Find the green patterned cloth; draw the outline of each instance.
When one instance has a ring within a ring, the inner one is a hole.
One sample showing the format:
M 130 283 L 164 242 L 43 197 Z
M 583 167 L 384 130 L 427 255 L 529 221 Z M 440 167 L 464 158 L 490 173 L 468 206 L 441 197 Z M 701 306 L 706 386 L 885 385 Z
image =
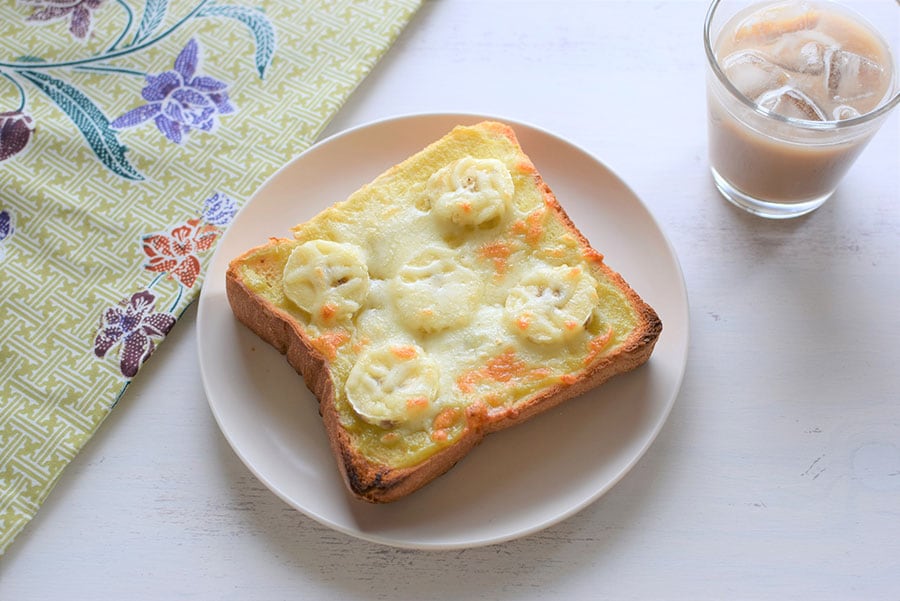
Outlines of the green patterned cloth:
M 0 4 L 0 555 L 37 511 L 61 473 L 118 402 L 141 367 L 197 296 L 212 250 L 240 206 L 273 171 L 307 147 L 405 26 L 422 0 L 21 0 Z

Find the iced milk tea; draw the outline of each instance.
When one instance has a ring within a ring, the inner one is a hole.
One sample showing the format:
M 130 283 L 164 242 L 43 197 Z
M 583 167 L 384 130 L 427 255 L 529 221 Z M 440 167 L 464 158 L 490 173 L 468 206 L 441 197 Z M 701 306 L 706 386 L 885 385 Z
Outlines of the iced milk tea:
M 728 89 L 710 73 L 709 92 L 709 136 L 711 165 L 718 184 L 730 187 L 730 191 L 763 203 L 809 205 L 813 208 L 827 198 L 878 127 L 868 123 L 856 128 L 853 123 L 891 99 L 896 83 L 892 55 L 884 39 L 859 16 L 834 2 L 791 1 L 758 3 L 738 13 L 725 24 L 712 46 L 719 67 L 735 90 Z M 737 97 L 734 90 L 751 102 Z

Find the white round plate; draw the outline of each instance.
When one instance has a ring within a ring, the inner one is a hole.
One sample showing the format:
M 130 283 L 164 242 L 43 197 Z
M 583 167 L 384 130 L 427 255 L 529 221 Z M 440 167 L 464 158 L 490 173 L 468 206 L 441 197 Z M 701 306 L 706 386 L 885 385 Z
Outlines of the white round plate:
M 315 399 L 283 357 L 234 319 L 225 294 L 224 276 L 229 260 L 273 236 L 288 237 L 290 226 L 305 221 L 460 124 L 470 124 L 489 118 L 475 115 L 429 114 L 394 118 L 354 128 L 320 142 L 276 172 L 237 215 L 217 249 L 204 284 L 198 311 L 198 345 L 202 377 L 209 403 L 222 432 L 245 465 L 280 498 L 318 522 L 357 537 L 398 547 L 428 549 L 454 549 L 497 543 L 532 533 L 566 518 L 600 497 L 625 475 L 649 447 L 664 423 L 678 393 L 685 367 L 688 341 L 688 306 L 682 271 L 672 248 L 646 207 L 620 179 L 595 158 L 564 140 L 532 126 L 498 118 L 514 127 L 520 142 L 577 226 L 615 269 L 656 309 L 665 326 L 649 363 L 528 422 L 491 435 L 445 475 L 405 499 L 384 506 L 354 500 L 346 490 L 328 444 Z

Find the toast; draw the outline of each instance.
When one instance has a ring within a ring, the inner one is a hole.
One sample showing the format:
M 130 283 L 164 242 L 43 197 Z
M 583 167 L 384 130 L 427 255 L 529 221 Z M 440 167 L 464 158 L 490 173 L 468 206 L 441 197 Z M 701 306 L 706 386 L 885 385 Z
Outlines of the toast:
M 292 238 L 274 238 L 232 260 L 225 276 L 228 299 L 236 318 L 284 355 L 316 397 L 327 434 L 345 482 L 354 495 L 370 502 L 389 502 L 404 497 L 450 469 L 489 433 L 520 423 L 647 361 L 663 328 L 658 316 L 578 231 L 517 141 L 512 128 L 495 121 L 461 126 L 292 231 Z

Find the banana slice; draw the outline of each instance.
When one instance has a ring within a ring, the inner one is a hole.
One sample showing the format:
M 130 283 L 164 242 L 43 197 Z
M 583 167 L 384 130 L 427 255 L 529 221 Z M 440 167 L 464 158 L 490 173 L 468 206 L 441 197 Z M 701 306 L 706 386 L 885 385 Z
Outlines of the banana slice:
M 432 406 L 438 394 L 440 372 L 436 362 L 429 358 L 421 347 L 414 345 L 384 345 L 364 352 L 350 371 L 345 384 L 346 397 L 354 411 L 365 421 L 384 428 L 388 428 L 403 424 L 412 425 L 423 422 L 424 418 L 431 413 Z
M 285 266 L 283 274 L 283 286 L 285 294 L 291 301 L 310 314 L 314 322 L 325 323 L 350 317 L 358 311 L 366 299 L 370 283 L 367 267 L 361 250 L 354 245 L 323 240 L 314 240 L 303 243 L 293 250 Z
M 496 159 L 476 159 L 472 157 L 464 157 L 445 166 L 432 175 L 426 185 L 426 193 L 432 201 L 432 209 L 437 216 L 460 226 L 478 226 L 495 219 L 503 217 L 514 192 L 514 185 L 509 171 L 503 163 Z
M 509 293 L 505 303 L 507 317 L 513 330 L 531 341 L 542 344 L 561 342 L 570 338 L 583 330 L 599 300 L 596 280 L 582 268 L 563 265 L 554 267 L 543 267 L 526 275 Z
M 457 253 L 446 247 L 431 247 L 419 254 L 403 267 L 391 282 L 391 294 L 401 319 L 410 327 L 428 333 L 463 325 L 469 321 L 479 305 L 482 293 L 481 279 L 471 270 L 459 264 Z

